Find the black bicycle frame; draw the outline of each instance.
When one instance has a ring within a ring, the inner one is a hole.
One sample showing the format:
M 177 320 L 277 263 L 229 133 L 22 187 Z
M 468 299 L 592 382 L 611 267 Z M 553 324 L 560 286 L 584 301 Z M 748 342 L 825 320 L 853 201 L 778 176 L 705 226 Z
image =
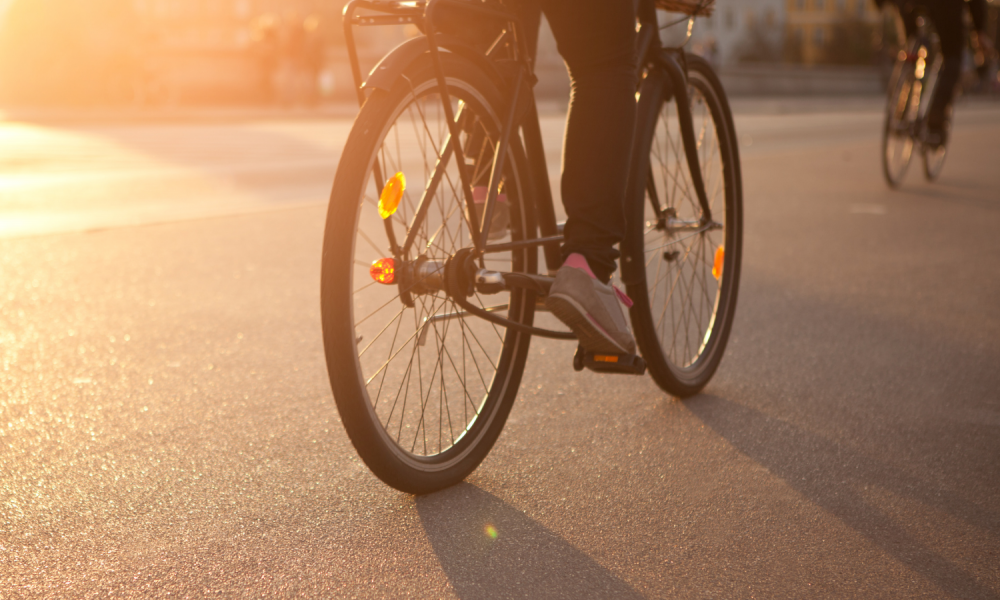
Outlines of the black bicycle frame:
M 425 217 L 434 194 L 452 156 L 456 159 L 474 245 L 474 255 L 482 267 L 485 254 L 521 249 L 542 247 L 550 273 L 561 265 L 560 246 L 563 240 L 561 227 L 556 220 L 536 102 L 532 88 L 534 83 L 533 62 L 518 17 L 497 2 L 476 2 L 469 0 L 424 0 L 409 1 L 353 0 L 344 7 L 345 38 L 360 105 L 366 99 L 353 32 L 353 26 L 416 24 L 425 32 L 428 52 L 431 56 L 449 129 L 449 134 L 410 225 L 410 232 L 400 246 L 396 240 L 390 217 L 383 221 L 393 257 L 406 261 L 418 227 Z M 460 113 L 457 117 L 448 98 L 438 33 L 435 27 L 437 14 L 445 8 L 467 11 L 470 15 L 503 23 L 505 29 L 487 54 L 487 58 L 505 45 L 513 55 L 516 72 L 506 91 L 507 110 L 495 152 L 486 199 L 480 223 L 476 223 L 472 186 L 460 140 Z M 684 48 L 661 48 L 654 4 L 645 0 L 640 4 L 638 41 L 639 73 L 645 65 L 662 69 L 669 81 L 667 100 L 673 95 L 677 102 L 681 133 L 686 158 L 705 223 L 712 219 L 700 167 L 688 95 Z M 519 131 L 523 143 L 535 192 L 531 196 L 540 234 L 537 238 L 491 245 L 486 242 L 512 137 Z M 455 301 L 466 310 L 480 317 L 525 333 L 560 339 L 575 339 L 571 332 L 546 330 L 511 321 L 471 305 L 463 298 L 455 297 Z M 511 287 L 524 287 L 539 293 L 547 293 L 553 277 L 537 276 L 523 277 L 507 273 Z M 373 174 L 377 190 L 384 184 L 382 167 L 376 158 Z M 663 218 L 663 210 L 654 196 L 653 205 L 658 217 Z M 355 15 L 357 9 L 366 9 L 380 14 Z

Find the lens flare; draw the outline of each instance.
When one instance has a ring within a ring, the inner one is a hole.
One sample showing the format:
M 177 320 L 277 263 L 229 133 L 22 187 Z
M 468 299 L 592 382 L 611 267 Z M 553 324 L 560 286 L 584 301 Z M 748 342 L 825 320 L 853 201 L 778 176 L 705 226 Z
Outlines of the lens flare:
M 386 183 L 381 193 L 378 208 L 379 215 L 384 219 L 389 218 L 397 209 L 406 186 L 406 180 L 403 172 L 396 172 Z
M 487 525 L 485 529 L 486 534 L 490 539 L 494 540 L 498 538 L 498 533 L 495 527 L 491 525 Z
M 376 282 L 388 285 L 394 283 L 395 269 L 394 258 L 382 258 L 373 262 L 370 268 L 370 275 Z
M 713 276 L 718 280 L 721 276 L 723 268 L 725 251 L 724 253 L 724 246 L 720 245 L 717 249 L 715 253 L 714 262 L 713 266 L 712 271 Z

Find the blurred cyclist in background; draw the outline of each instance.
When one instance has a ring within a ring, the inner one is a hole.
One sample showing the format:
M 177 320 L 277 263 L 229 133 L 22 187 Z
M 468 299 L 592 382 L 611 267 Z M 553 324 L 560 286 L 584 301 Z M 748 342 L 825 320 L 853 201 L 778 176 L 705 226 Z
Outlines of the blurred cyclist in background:
M 970 36 L 973 47 L 985 57 L 992 57 L 994 48 L 993 42 L 984 32 L 986 21 L 986 0 L 875 0 L 880 9 L 890 4 L 897 6 L 903 21 L 907 38 L 913 37 L 917 28 L 917 10 L 923 8 L 939 36 L 943 62 L 937 86 L 933 95 L 922 134 L 924 143 L 933 147 L 945 144 L 947 140 L 947 115 L 955 96 L 956 88 L 962 73 L 962 55 L 966 37 L 964 12 L 967 6 L 971 14 L 974 29 Z

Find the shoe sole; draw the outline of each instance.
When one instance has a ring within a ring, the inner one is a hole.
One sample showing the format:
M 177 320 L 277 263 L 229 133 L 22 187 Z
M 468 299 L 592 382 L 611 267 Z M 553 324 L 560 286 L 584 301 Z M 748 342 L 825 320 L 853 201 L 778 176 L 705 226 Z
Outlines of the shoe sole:
M 618 354 L 627 354 L 629 353 L 610 337 L 596 324 L 592 321 L 584 307 L 571 298 L 559 294 L 547 296 L 545 303 L 546 308 L 561 321 L 572 329 L 577 336 L 580 343 L 586 350 L 597 353 Z

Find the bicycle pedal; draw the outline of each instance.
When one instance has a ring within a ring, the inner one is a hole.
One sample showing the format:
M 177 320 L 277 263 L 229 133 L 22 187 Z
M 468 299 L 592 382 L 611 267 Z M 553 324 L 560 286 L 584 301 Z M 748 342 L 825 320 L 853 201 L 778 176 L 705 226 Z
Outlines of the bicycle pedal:
M 646 371 L 646 364 L 641 356 L 634 354 L 612 354 L 596 353 L 584 350 L 582 346 L 578 346 L 573 362 L 575 371 L 581 371 L 585 368 L 598 373 L 615 373 L 639 375 L 644 375 Z

